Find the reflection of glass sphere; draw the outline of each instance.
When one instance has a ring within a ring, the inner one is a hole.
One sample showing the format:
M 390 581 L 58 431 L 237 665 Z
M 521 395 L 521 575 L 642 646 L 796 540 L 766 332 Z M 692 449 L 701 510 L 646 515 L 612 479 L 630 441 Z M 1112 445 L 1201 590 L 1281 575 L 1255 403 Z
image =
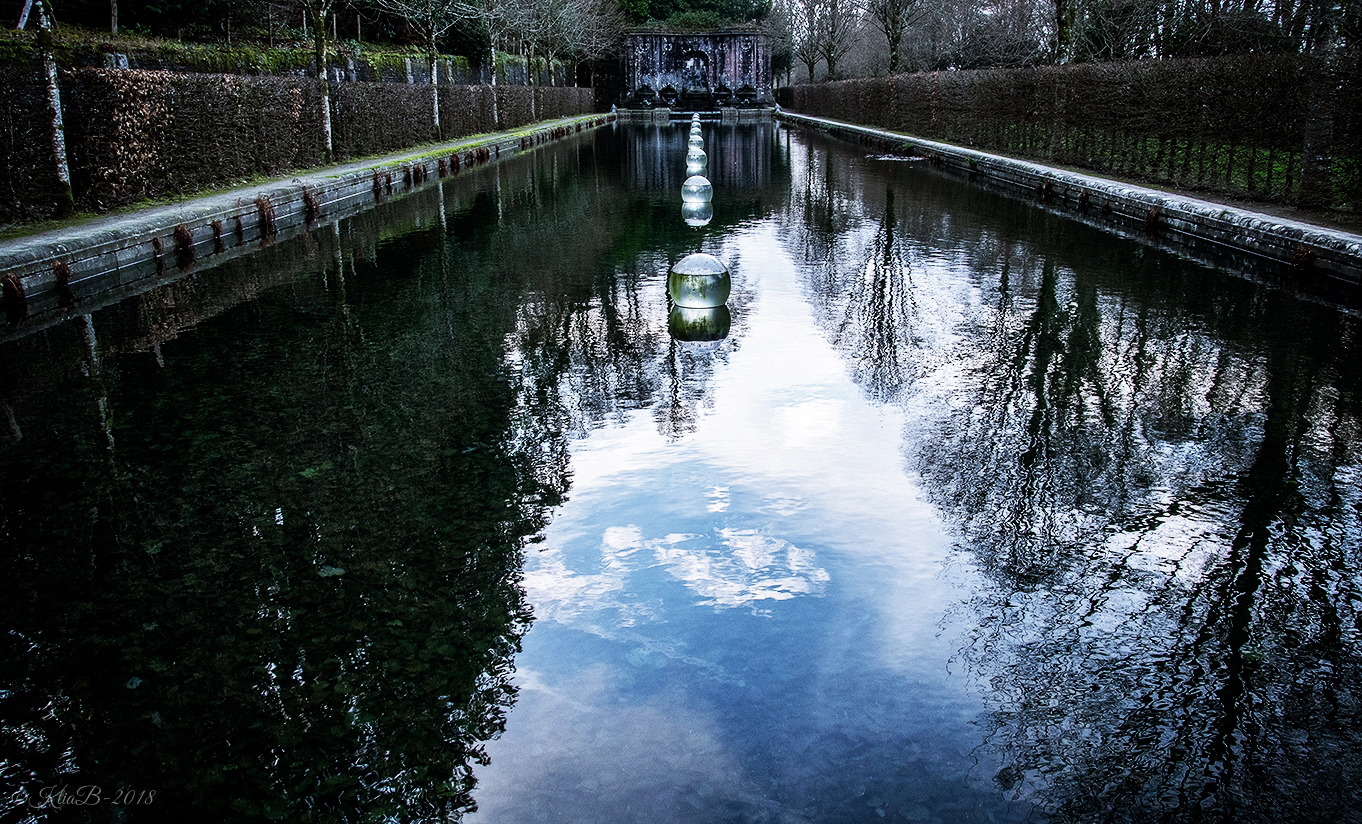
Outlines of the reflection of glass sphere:
M 713 188 L 709 180 L 705 177 L 697 174 L 689 177 L 683 182 L 681 193 L 683 202 L 706 202 L 712 200 Z
M 688 225 L 695 227 L 700 227 L 708 224 L 713 216 L 713 206 L 711 202 L 704 201 L 702 202 L 683 202 L 682 213 L 683 218 Z
M 703 144 L 704 142 L 702 137 L 697 135 L 693 135 L 689 138 L 688 145 L 691 148 L 703 148 Z
M 726 305 L 715 307 L 701 308 L 673 307 L 668 320 L 668 326 L 671 337 L 679 341 L 694 342 L 720 341 L 728 336 L 731 325 L 731 313 Z
M 693 147 L 688 150 L 686 157 L 686 173 L 689 175 L 703 175 L 707 169 L 707 156 L 703 149 Z
M 668 278 L 668 292 L 675 305 L 688 308 L 707 308 L 724 306 L 731 291 L 731 277 L 722 262 L 708 254 L 696 253 L 686 257 L 673 266 Z

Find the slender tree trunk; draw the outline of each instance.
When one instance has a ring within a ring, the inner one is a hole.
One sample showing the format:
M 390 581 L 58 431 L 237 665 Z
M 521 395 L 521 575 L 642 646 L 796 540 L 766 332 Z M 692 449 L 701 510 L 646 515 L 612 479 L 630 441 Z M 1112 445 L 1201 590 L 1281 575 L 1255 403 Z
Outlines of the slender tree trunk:
M 48 122 L 57 188 L 54 199 L 57 217 L 69 216 L 75 209 L 65 142 L 63 113 L 58 80 L 58 72 L 53 53 L 51 29 L 52 19 L 49 11 L 48 0 L 39 0 L 39 27 L 38 42 L 42 59 L 48 106 Z
M 537 119 L 536 110 L 536 100 L 537 80 L 536 73 L 533 61 L 533 50 L 532 48 L 527 51 L 527 90 L 529 94 L 530 102 L 530 122 L 534 123 Z
M 491 97 L 491 107 L 493 119 L 493 126 L 494 130 L 500 130 L 500 120 L 497 97 L 496 39 L 493 35 L 490 53 L 490 66 L 489 70 Z
M 432 94 L 432 113 L 435 139 L 438 141 L 443 140 L 443 130 L 441 125 L 438 76 L 438 58 L 435 35 L 432 30 L 428 40 L 428 52 L 430 67 L 430 75 Z
M 118 33 L 118 7 L 117 0 L 110 0 L 110 31 L 113 35 Z
M 1070 38 L 1072 12 L 1069 5 L 1068 0 L 1054 0 L 1054 51 L 1053 62 L 1057 64 L 1062 63 L 1068 54 Z
M 327 45 L 324 13 L 319 9 L 314 9 L 313 16 L 314 51 L 317 74 L 320 86 L 320 112 L 324 146 L 325 160 L 330 161 L 334 156 L 329 77 L 327 62 Z
M 886 37 L 888 48 L 888 65 L 887 74 L 894 75 L 900 70 L 902 60 L 901 55 L 902 42 L 908 25 L 908 13 L 902 9 L 890 6 L 876 12 L 874 16 L 879 27 Z

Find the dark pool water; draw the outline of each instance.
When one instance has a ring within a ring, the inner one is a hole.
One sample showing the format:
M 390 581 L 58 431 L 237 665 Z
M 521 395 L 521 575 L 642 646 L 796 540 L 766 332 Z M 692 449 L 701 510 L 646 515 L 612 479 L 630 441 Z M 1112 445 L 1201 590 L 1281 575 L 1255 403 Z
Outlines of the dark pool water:
M 39 821 L 221 821 L 722 822 L 1362 821 L 1362 725 L 1359 714 L 1362 366 L 1357 315 L 1261 277 L 1210 268 L 943 176 L 932 168 L 767 124 L 705 125 L 715 205 L 707 226 L 688 226 L 681 212 L 686 126 L 613 127 L 476 171 L 110 307 L 0 344 L 0 617 L 5 629 L 0 684 L 0 817 Z M 668 268 L 697 250 L 719 257 L 733 273 L 725 338 L 686 342 L 669 333 Z

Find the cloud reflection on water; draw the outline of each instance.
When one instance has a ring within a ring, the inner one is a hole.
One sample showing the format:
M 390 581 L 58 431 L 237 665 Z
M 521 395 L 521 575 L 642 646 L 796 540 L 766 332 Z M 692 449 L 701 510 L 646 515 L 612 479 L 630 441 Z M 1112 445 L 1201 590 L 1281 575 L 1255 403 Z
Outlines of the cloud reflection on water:
M 622 596 L 633 573 L 652 567 L 662 569 L 701 599 L 694 604 L 719 608 L 756 608 L 760 602 L 787 600 L 798 595 L 819 594 L 831 576 L 817 564 L 815 551 L 797 546 L 787 540 L 747 528 L 719 528 L 709 535 L 701 533 L 675 533 L 647 539 L 639 526 L 629 525 L 606 528 L 600 541 L 600 572 L 577 572 L 570 568 L 563 549 L 550 547 L 533 558 L 525 576 L 525 588 L 535 604 L 537 617 L 571 624 L 592 613 L 613 613 L 618 626 L 628 626 L 658 615 Z

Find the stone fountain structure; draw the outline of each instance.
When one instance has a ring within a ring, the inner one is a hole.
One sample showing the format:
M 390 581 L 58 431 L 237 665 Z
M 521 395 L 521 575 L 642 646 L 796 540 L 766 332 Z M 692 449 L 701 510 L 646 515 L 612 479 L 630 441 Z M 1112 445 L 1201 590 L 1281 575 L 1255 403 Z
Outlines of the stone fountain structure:
M 705 32 L 667 32 L 648 29 L 630 31 L 626 36 L 623 60 L 624 82 L 621 109 L 638 111 L 662 108 L 687 111 L 748 111 L 770 109 L 774 104 L 769 38 L 755 29 L 729 29 Z

